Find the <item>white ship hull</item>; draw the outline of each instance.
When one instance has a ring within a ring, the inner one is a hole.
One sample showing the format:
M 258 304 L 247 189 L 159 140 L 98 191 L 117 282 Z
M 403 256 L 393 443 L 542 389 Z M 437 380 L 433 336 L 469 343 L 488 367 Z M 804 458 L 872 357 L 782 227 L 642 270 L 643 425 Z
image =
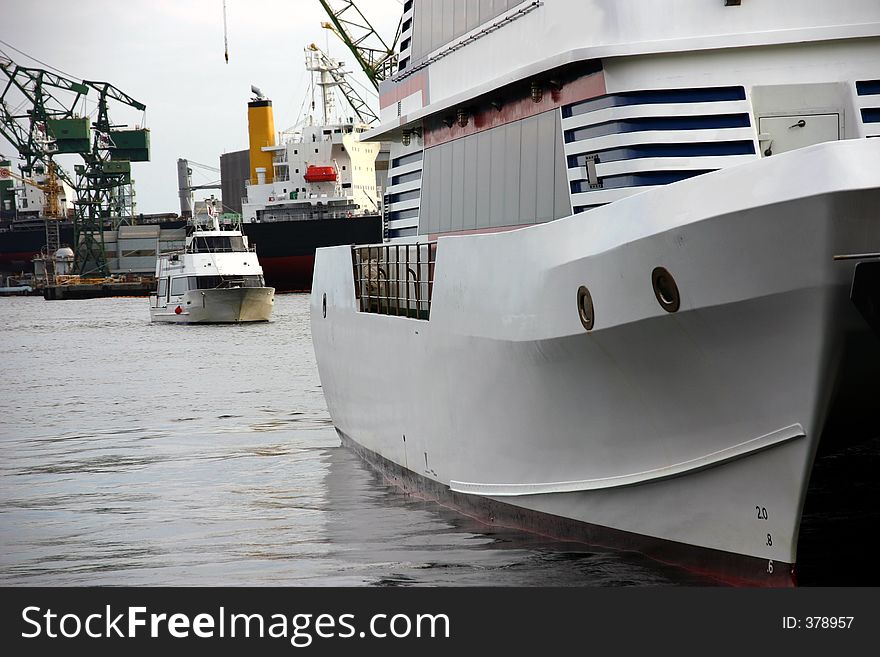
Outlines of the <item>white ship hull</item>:
M 189 324 L 200 323 L 236 323 L 269 321 L 274 307 L 275 288 L 269 287 L 237 288 L 198 290 L 189 290 L 176 301 L 158 307 L 153 296 L 150 310 L 152 321 Z
M 744 578 L 776 582 L 796 562 L 798 529 L 810 473 L 847 340 L 870 330 L 850 298 L 855 262 L 833 260 L 833 255 L 880 251 L 880 142 L 857 140 L 829 143 L 725 169 L 639 194 L 584 214 L 510 232 L 439 238 L 430 321 L 358 312 L 349 247 L 318 250 L 312 296 L 312 331 L 323 389 L 335 426 L 370 456 L 470 509 L 482 506 L 491 520 L 498 508 L 522 512 L 522 525 L 541 530 L 530 512 L 543 519 L 550 533 L 562 523 L 609 529 L 626 546 L 660 544 L 705 549 L 710 562 L 740 557 Z M 650 275 L 660 265 L 673 274 L 681 296 L 679 312 L 667 313 L 655 298 Z M 587 285 L 595 307 L 595 327 L 586 332 L 577 313 L 577 290 Z M 877 385 L 875 378 L 851 385 Z

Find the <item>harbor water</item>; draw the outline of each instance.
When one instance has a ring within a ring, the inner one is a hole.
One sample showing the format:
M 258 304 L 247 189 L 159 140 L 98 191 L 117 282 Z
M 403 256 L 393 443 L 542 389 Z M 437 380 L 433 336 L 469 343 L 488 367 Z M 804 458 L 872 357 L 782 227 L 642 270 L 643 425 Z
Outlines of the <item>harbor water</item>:
M 712 580 L 633 554 L 559 542 L 513 530 L 487 526 L 431 502 L 407 496 L 387 484 L 339 443 L 324 402 L 310 340 L 307 295 L 279 295 L 271 323 L 234 326 L 184 326 L 150 323 L 146 298 L 53 302 L 31 297 L 2 298 L 0 449 L 0 585 L 420 585 L 527 586 L 712 585 Z M 803 546 L 801 584 L 876 584 L 878 575 L 855 567 L 865 535 L 857 529 L 876 526 L 878 440 L 855 448 L 854 454 L 823 458 L 817 470 L 819 494 L 809 500 L 802 531 L 813 547 Z M 845 507 L 823 492 L 841 478 L 848 479 Z M 854 472 L 863 475 L 861 484 L 851 481 Z

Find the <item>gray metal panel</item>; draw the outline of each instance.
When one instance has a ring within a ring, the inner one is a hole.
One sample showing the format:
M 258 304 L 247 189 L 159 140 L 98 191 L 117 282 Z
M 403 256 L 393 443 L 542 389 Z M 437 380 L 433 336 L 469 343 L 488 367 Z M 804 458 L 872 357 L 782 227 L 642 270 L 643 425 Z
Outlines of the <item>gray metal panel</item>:
M 148 250 L 156 250 L 158 245 L 157 238 L 119 238 L 117 242 L 121 251 Z
M 518 223 L 519 219 L 520 179 L 520 157 L 522 133 L 520 121 L 504 125 L 506 154 L 505 161 L 504 192 L 504 210 L 501 225 L 510 225 Z
M 485 227 L 491 225 L 491 210 L 492 188 L 491 174 L 492 166 L 491 133 L 487 130 L 476 135 L 477 141 L 476 210 L 476 220 L 475 227 Z
M 538 222 L 548 221 L 556 217 L 554 213 L 555 185 L 555 134 L 555 112 L 551 111 L 538 115 L 538 138 L 536 188 L 537 192 L 536 212 L 535 217 Z
M 453 37 L 456 38 L 465 33 L 467 29 L 466 15 L 467 11 L 466 6 L 469 0 L 453 0 L 447 3 L 452 5 L 452 11 L 454 12 L 453 23 Z
M 439 180 L 435 180 L 434 172 L 439 170 L 439 153 L 437 148 L 431 148 L 426 150 L 423 156 L 423 164 L 420 209 L 419 214 L 419 234 L 425 234 L 436 232 L 437 225 L 439 192 L 437 184 Z
M 480 22 L 480 2 L 471 0 L 470 0 L 465 3 L 467 12 L 466 17 L 466 31 L 472 31 Z
M 451 218 L 451 207 L 452 189 L 451 185 L 453 162 L 451 144 L 447 143 L 439 147 L 440 153 L 440 163 L 439 180 L 436 176 L 432 176 L 432 182 L 437 181 L 441 195 L 439 203 L 439 224 L 438 229 L 445 232 L 452 229 Z
M 424 54 L 427 54 L 439 46 L 442 41 L 443 15 L 443 0 L 433 0 L 432 9 L 432 19 L 430 23 L 427 27 L 429 32 L 429 37 L 426 41 L 426 49 Z
M 244 150 L 220 155 L 221 181 L 221 192 L 224 207 L 232 212 L 241 213 L 241 199 L 244 194 L 245 182 L 250 176 L 249 150 Z
M 464 172 L 465 162 L 464 158 L 465 152 L 464 143 L 465 139 L 457 139 L 451 142 L 452 150 L 452 166 L 451 185 L 449 180 L 443 182 L 450 186 L 451 206 L 450 213 L 451 225 L 453 230 L 461 230 L 463 226 L 464 198 Z
M 148 238 L 148 237 L 157 238 L 160 234 L 162 228 L 158 225 L 131 225 L 133 226 L 121 225 L 116 232 L 119 239 L 127 239 Z
M 533 116 L 521 121 L 521 133 L 522 137 L 520 157 L 519 213 L 517 223 L 533 223 L 536 217 L 537 173 L 538 128 L 539 116 Z
M 571 215 L 571 205 L 570 188 L 567 176 L 567 164 L 564 149 L 563 136 L 561 124 L 561 110 L 554 110 L 552 113 L 554 117 L 555 174 L 554 189 L 555 187 L 554 214 L 555 219 Z
M 453 40 L 454 36 L 454 7 L 452 2 L 440 0 L 440 3 L 442 7 L 442 31 L 439 43 L 437 45 L 438 47 Z
M 143 256 L 145 257 L 121 257 L 117 259 L 117 272 L 148 273 L 154 273 L 156 266 L 156 257 Z
M 478 190 L 477 183 L 477 175 L 478 157 L 477 153 L 478 141 L 478 135 L 470 135 L 464 142 L 464 202 L 462 226 L 465 230 L 476 228 L 476 211 Z
M 424 50 L 424 24 L 429 13 L 430 8 L 426 0 L 414 0 L 413 16 L 412 20 L 413 24 L 411 38 L 411 58 L 414 60 L 419 58 Z
M 479 20 L 481 24 L 489 20 L 494 16 L 493 9 L 493 0 L 478 0 L 479 4 Z
M 411 41 L 412 58 L 415 62 L 424 58 L 431 52 L 445 45 L 454 39 L 488 22 L 515 5 L 519 4 L 520 0 L 415 0 Z
M 504 190 L 504 183 L 507 167 L 506 128 L 502 126 L 488 131 L 491 137 L 490 144 L 491 170 L 490 178 L 491 182 L 489 191 L 491 200 L 490 226 L 499 226 L 503 225 L 505 209 Z

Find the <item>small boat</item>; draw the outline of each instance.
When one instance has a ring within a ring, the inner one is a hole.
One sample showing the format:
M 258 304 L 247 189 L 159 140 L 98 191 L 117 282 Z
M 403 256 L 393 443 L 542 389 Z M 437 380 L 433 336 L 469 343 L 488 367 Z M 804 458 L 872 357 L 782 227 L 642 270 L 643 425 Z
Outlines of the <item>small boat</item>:
M 216 215 L 210 212 L 207 224 L 195 222 L 182 250 L 160 256 L 156 266 L 157 290 L 150 298 L 151 320 L 155 322 L 190 323 L 238 323 L 270 320 L 274 305 L 275 288 L 265 286 L 263 271 L 258 260 L 255 246 L 249 245 L 247 237 L 242 233 L 240 223 L 222 227 Z

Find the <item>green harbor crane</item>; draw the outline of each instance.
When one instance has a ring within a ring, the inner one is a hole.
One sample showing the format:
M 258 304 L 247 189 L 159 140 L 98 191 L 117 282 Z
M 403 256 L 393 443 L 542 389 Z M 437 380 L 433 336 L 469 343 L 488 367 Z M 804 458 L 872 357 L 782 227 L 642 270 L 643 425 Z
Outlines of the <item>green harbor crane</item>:
M 322 23 L 322 26 L 335 32 L 352 53 L 360 66 L 377 91 L 380 81 L 390 78 L 396 71 L 398 57 L 396 51 L 402 25 L 399 21 L 394 40 L 389 44 L 381 37 L 357 6 L 353 0 L 318 0 L 330 18 L 331 23 Z
M 0 71 L 7 80 L 0 97 L 0 132 L 17 150 L 24 163 L 21 168 L 23 174 L 29 176 L 47 171 L 76 190 L 75 243 L 75 271 L 82 275 L 107 275 L 109 271 L 104 250 L 103 230 L 132 222 L 133 194 L 131 184 L 131 161 L 149 161 L 149 130 L 144 128 L 126 129 L 111 123 L 109 109 L 110 100 L 144 112 L 146 106 L 107 82 L 79 80 L 43 69 L 20 66 L 5 55 L 0 55 Z M 75 166 L 76 181 L 52 161 L 56 154 L 80 154 L 85 163 Z M 94 125 L 89 117 L 77 114 L 76 109 L 92 89 L 98 96 Z M 57 242 L 58 221 L 47 222 L 47 246 Z

